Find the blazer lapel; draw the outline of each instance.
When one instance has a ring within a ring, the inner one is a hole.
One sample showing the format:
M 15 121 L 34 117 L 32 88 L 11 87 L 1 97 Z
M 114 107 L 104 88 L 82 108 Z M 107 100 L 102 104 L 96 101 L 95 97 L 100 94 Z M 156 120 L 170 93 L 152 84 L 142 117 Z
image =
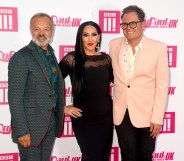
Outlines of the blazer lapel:
M 119 48 L 117 52 L 119 53 L 118 60 L 119 58 L 118 62 L 120 67 L 120 69 L 122 76 L 126 82 L 127 83 L 129 79 L 129 54 L 127 50 L 124 46 L 124 40 L 125 40 L 124 38 L 120 46 L 119 47 Z
M 52 87 L 50 80 L 48 76 L 47 71 L 45 65 L 40 56 L 38 53 L 37 49 L 34 47 L 32 43 L 31 42 L 28 46 L 28 47 L 31 51 L 31 53 L 33 56 L 35 60 L 39 66 L 42 72 L 42 73 L 47 81 L 50 87 Z

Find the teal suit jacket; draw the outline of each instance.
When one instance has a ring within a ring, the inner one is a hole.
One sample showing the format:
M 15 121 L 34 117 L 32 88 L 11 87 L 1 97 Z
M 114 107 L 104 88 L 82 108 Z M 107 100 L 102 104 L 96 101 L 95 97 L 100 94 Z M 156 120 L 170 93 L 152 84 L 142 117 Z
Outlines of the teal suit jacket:
M 40 144 L 46 133 L 49 127 L 52 113 L 51 108 L 52 110 L 53 99 L 51 89 L 52 91 L 52 87 L 50 83 L 49 78 L 46 71 L 45 65 L 37 51 L 37 45 L 31 41 L 28 45 L 24 47 L 14 54 L 10 60 L 8 67 L 8 98 L 11 116 L 12 137 L 14 142 L 17 142 L 17 138 L 26 135 L 29 131 L 31 135 L 31 145 L 35 146 Z M 57 89 L 57 93 L 56 118 L 55 116 L 56 127 L 55 136 L 58 137 L 61 135 L 63 122 L 63 111 L 65 102 L 64 101 L 64 81 L 62 75 L 60 71 L 56 57 L 54 56 L 58 74 Z

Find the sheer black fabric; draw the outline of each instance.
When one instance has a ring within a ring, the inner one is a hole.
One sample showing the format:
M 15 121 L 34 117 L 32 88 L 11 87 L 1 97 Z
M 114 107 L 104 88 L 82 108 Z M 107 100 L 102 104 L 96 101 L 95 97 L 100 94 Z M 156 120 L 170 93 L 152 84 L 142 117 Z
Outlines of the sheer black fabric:
M 110 84 L 113 80 L 113 73 L 111 63 L 111 57 L 107 54 L 101 53 L 101 55 L 96 55 L 88 56 L 90 55 L 85 56 L 85 63 L 84 76 L 81 94 L 80 99 L 80 103 L 76 106 L 83 111 L 82 113 L 82 117 L 78 118 L 72 118 L 72 123 L 74 132 L 82 153 L 82 161 L 109 161 L 108 156 L 109 158 L 112 143 L 113 133 L 113 129 L 112 106 L 112 100 L 110 94 Z M 59 64 L 62 73 L 64 78 L 69 75 L 73 82 L 73 68 L 75 64 L 74 51 L 66 55 Z M 75 106 L 75 97 L 73 103 Z

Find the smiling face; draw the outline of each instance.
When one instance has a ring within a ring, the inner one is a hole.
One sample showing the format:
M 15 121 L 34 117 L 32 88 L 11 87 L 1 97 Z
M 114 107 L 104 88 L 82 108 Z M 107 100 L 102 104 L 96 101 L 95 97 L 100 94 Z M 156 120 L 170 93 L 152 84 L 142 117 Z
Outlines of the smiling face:
M 52 24 L 48 17 L 36 17 L 32 20 L 31 25 L 31 29 L 32 41 L 36 43 L 37 45 L 46 50 L 49 43 L 51 42 L 53 33 L 53 29 Z
M 83 30 L 82 37 L 83 44 L 84 50 L 87 55 L 92 55 L 96 54 L 95 48 L 96 48 L 98 41 L 99 43 L 100 37 L 100 36 L 97 31 L 96 28 L 90 25 L 86 26 L 85 26 Z
M 141 41 L 143 34 L 145 23 L 145 21 L 141 22 L 139 22 L 137 23 L 137 27 L 133 28 L 132 28 L 128 25 L 129 26 L 125 29 L 123 29 L 123 33 L 124 35 L 127 39 L 129 44 L 134 44 L 136 45 Z M 124 14 L 124 16 L 122 18 L 122 23 L 127 23 L 140 21 L 136 13 L 137 12 L 130 12 L 126 14 Z

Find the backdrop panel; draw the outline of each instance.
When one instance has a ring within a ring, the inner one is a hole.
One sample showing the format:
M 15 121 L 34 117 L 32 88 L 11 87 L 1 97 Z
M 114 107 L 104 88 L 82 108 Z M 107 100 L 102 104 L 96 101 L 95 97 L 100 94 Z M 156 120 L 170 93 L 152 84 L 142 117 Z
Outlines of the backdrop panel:
M 119 37 L 123 35 L 119 25 L 121 12 L 124 7 L 135 4 L 143 8 L 146 14 L 146 25 L 145 36 L 164 42 L 168 45 L 168 52 L 169 64 L 171 75 L 171 82 L 168 91 L 169 98 L 164 120 L 164 125 L 160 134 L 157 140 L 155 152 L 153 155 L 153 161 L 163 161 L 168 160 L 180 161 L 184 160 L 182 147 L 184 142 L 183 139 L 184 134 L 183 123 L 184 104 L 182 100 L 182 94 L 184 89 L 183 85 L 184 79 L 183 70 L 184 62 L 184 22 L 183 1 L 181 0 L 170 1 L 164 0 L 121 0 L 117 1 L 109 0 L 92 0 L 94 1 L 79 0 L 75 1 L 71 0 L 43 0 L 45 1 L 33 0 L 29 1 L 25 0 L 5 0 L 7 1 L 0 0 L 0 85 L 0 161 L 18 161 L 18 150 L 16 144 L 12 143 L 11 139 L 10 116 L 7 97 L 8 82 L 7 69 L 9 61 L 13 53 L 29 43 L 31 39 L 29 28 L 29 22 L 32 15 L 38 12 L 47 12 L 53 19 L 56 27 L 55 34 L 52 44 L 59 62 L 66 53 L 73 50 L 78 27 L 82 22 L 90 20 L 97 22 L 100 26 L 103 32 L 101 52 L 102 51 L 108 52 L 108 43 L 112 38 Z M 72 129 L 70 116 L 65 116 L 64 129 L 62 136 L 56 140 L 51 161 L 80 161 L 81 154 Z M 117 140 L 116 132 L 114 131 L 113 147 L 112 148 L 110 161 L 120 161 L 120 152 Z M 68 76 L 66 80 L 66 94 L 67 104 L 71 104 L 71 84 Z

